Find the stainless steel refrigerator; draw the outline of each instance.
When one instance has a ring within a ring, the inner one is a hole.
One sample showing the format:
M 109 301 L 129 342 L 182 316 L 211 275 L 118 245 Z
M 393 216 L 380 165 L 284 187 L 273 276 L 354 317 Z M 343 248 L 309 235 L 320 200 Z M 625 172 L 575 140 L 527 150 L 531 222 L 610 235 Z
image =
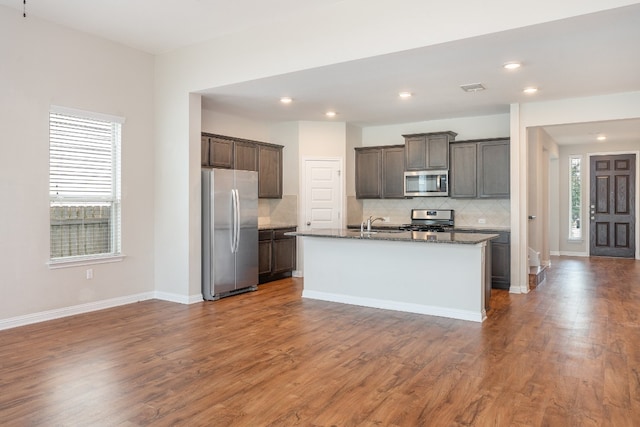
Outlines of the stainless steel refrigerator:
M 238 293 L 257 289 L 258 279 L 258 185 L 257 172 L 237 170 L 215 169 L 202 169 L 202 292 L 205 300 L 214 300 Z

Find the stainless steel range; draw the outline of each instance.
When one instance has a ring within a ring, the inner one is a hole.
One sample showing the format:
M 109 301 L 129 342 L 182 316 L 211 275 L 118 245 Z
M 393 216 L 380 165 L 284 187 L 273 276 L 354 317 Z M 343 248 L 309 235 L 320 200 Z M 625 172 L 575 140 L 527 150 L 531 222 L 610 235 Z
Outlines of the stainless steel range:
M 403 225 L 401 229 L 409 231 L 424 231 L 439 232 L 452 231 L 454 226 L 454 210 L 450 209 L 412 209 L 411 214 L 411 223 Z

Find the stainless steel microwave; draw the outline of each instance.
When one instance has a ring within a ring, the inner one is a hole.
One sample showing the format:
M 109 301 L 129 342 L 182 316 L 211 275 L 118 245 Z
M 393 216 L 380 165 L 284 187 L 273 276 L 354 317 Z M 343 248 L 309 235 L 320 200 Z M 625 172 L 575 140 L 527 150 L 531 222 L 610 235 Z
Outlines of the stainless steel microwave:
M 422 197 L 445 196 L 449 195 L 449 170 L 426 170 L 422 171 L 404 171 L 404 195 L 407 197 Z

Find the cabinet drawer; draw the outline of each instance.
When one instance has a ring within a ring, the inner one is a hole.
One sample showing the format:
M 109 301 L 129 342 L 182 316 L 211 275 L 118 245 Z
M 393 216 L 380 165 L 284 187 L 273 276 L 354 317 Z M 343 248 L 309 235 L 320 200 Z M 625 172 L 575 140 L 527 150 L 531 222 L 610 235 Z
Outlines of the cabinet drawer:
M 259 230 L 259 241 L 271 240 L 273 235 L 273 230 Z
M 290 232 L 294 232 L 297 230 L 294 228 L 290 228 L 286 229 L 278 229 L 274 230 L 274 240 L 288 239 L 292 239 L 295 237 L 293 236 L 287 236 L 284 234 Z

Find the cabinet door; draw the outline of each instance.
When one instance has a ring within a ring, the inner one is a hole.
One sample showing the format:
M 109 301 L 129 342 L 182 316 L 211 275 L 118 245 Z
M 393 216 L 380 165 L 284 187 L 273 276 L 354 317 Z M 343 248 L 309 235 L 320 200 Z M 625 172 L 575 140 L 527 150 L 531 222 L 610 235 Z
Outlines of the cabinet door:
M 502 140 L 500 141 L 482 142 L 478 144 L 477 152 L 478 160 L 478 198 L 509 198 L 510 194 L 510 147 L 509 140 Z
M 258 147 L 258 171 L 259 175 L 258 184 L 258 198 L 282 198 L 282 147 L 259 144 Z
M 450 185 L 450 197 L 455 198 L 475 198 L 477 195 L 477 183 L 476 176 L 477 174 L 476 143 L 462 143 L 460 144 L 452 144 L 450 150 L 451 154 Z
M 367 148 L 365 149 L 356 149 L 355 164 L 355 173 L 356 195 L 356 199 L 373 198 L 382 198 L 382 150 L 379 148 Z
M 429 136 L 426 141 L 426 169 L 449 169 L 449 135 L 439 135 L 437 136 Z
M 201 140 L 201 165 L 204 166 L 209 166 L 209 138 L 202 135 Z
M 405 140 L 405 170 L 409 171 L 414 170 L 425 170 L 427 163 L 427 157 L 426 142 L 427 140 L 425 136 L 419 137 L 407 137 Z
M 258 242 L 259 248 L 258 254 L 259 264 L 259 275 L 267 275 L 271 273 L 272 259 L 272 243 L 271 239 L 267 240 L 262 240 Z
M 404 177 L 404 147 L 395 147 L 391 148 L 382 148 L 382 198 L 404 198 L 404 187 L 403 183 Z
M 296 242 L 295 238 L 288 237 L 283 239 L 273 239 L 273 258 L 272 273 L 276 274 L 284 272 L 289 272 L 295 269 L 295 262 L 296 258 L 295 254 L 296 250 Z
M 258 148 L 255 143 L 240 141 L 236 141 L 234 145 L 234 168 L 239 170 L 258 171 Z
M 510 285 L 510 233 L 500 233 L 500 237 L 492 241 L 491 244 L 492 284 L 492 288 L 505 289 L 509 289 Z
M 233 169 L 233 141 L 214 138 L 209 138 L 209 165 L 216 168 L 222 168 Z

